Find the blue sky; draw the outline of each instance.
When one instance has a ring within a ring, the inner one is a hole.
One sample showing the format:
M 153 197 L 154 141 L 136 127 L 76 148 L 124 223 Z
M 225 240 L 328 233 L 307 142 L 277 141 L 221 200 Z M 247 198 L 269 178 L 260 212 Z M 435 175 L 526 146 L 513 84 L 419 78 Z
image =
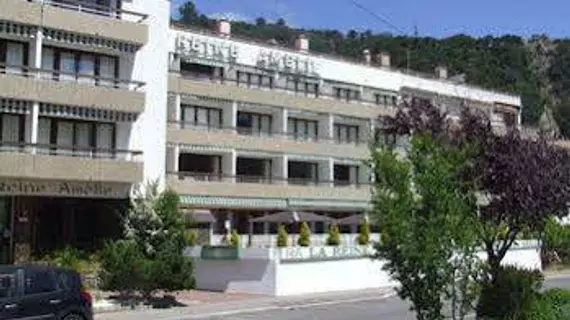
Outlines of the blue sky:
M 566 0 L 437 0 L 358 0 L 359 3 L 388 19 L 395 25 L 407 33 L 412 34 L 416 23 L 420 35 L 427 36 L 443 37 L 459 33 L 464 33 L 476 36 L 488 35 L 515 34 L 523 36 L 545 33 L 553 37 L 570 37 L 570 1 Z M 195 0 L 198 10 L 210 16 L 231 16 L 241 19 L 253 20 L 261 15 L 270 21 L 282 17 L 291 25 L 297 27 L 338 29 L 345 31 L 350 29 L 361 30 L 369 29 L 379 32 L 389 31 L 397 33 L 367 13 L 357 8 L 348 0 Z M 172 0 L 173 12 L 176 12 L 177 6 L 187 0 Z

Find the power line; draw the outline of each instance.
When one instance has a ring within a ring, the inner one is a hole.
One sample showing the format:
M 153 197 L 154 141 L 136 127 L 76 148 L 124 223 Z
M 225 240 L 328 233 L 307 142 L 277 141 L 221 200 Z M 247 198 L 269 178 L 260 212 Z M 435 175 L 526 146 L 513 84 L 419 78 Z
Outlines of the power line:
M 367 13 L 384 24 L 395 30 L 400 33 L 405 34 L 407 33 L 404 30 L 394 24 L 387 18 L 377 13 L 363 5 L 355 0 L 347 0 L 361 10 Z M 408 46 L 406 49 L 406 70 L 409 74 L 411 67 L 410 63 L 411 59 L 411 50 Z
M 354 0 L 349 0 L 352 4 L 361 10 L 367 13 L 383 23 L 388 26 L 400 33 L 406 33 L 405 31 L 394 24 L 390 22 L 388 18 L 384 17 L 361 4 L 358 1 Z

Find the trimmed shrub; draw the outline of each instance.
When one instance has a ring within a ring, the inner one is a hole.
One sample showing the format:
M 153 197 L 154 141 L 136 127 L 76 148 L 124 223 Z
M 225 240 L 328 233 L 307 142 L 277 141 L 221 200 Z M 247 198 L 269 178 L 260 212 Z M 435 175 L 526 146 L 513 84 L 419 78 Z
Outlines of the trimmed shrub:
M 289 236 L 284 226 L 282 225 L 281 224 L 278 228 L 277 245 L 277 247 L 288 247 L 289 245 Z
M 150 261 L 145 259 L 141 250 L 134 241 L 120 240 L 121 241 L 111 242 L 106 244 L 101 252 L 101 264 L 102 268 L 101 277 L 101 289 L 108 291 L 116 291 L 124 295 L 129 294 L 137 290 L 142 289 L 143 285 L 144 279 L 149 276 L 146 271 Z
M 554 219 L 550 219 L 546 225 L 545 231 L 544 248 L 546 252 L 551 254 L 555 252 L 557 256 L 563 264 L 570 264 L 570 226 L 561 224 Z M 557 261 L 546 261 L 545 260 L 546 264 L 551 263 Z
M 327 245 L 332 246 L 339 246 L 341 242 L 340 232 L 338 226 L 336 225 L 331 225 L 329 229 L 329 232 L 327 240 Z
M 301 224 L 299 237 L 297 242 L 299 246 L 304 247 L 309 247 L 311 244 L 311 231 L 307 223 L 305 221 Z
M 234 229 L 231 233 L 229 241 L 231 246 L 236 247 L 240 247 L 241 245 L 241 238 L 237 231 L 237 230 Z
M 370 225 L 368 221 L 365 221 L 364 223 L 360 225 L 358 238 L 357 239 L 359 245 L 368 245 L 370 242 Z
M 508 319 L 519 319 L 528 312 L 529 308 L 536 303 L 544 277 L 540 271 L 534 271 L 522 270 L 510 266 L 508 267 L 502 267 L 493 282 L 483 284 L 480 299 L 477 308 L 477 317 L 484 319 L 495 319 L 499 320 Z

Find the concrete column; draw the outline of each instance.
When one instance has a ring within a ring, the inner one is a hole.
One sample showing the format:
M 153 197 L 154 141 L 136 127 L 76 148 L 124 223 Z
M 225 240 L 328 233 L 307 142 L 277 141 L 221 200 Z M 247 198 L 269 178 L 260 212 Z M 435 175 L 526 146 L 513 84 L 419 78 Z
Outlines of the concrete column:
M 180 168 L 179 167 L 179 163 L 180 147 L 177 145 L 172 148 L 173 150 L 172 155 L 172 159 L 170 160 L 172 164 L 172 171 L 174 172 L 178 172 Z
M 319 163 L 318 166 L 319 174 L 318 172 L 319 177 L 319 181 L 320 181 L 324 182 L 320 185 L 324 186 L 328 186 L 327 185 L 331 187 L 334 186 L 334 160 L 331 158 L 328 159 Z
M 288 125 L 288 110 L 285 108 L 280 108 L 274 115 L 273 127 L 272 130 L 274 134 L 281 135 L 286 135 L 288 130 L 287 123 Z
M 274 183 L 279 184 L 285 184 L 287 183 L 288 173 L 288 158 L 286 155 L 282 155 L 277 157 L 273 158 L 272 175 L 275 181 Z
M 29 113 L 25 117 L 25 123 L 26 143 L 33 145 L 38 144 L 38 133 L 39 111 L 39 102 L 33 102 Z M 30 42 L 29 51 L 29 59 L 28 63 L 30 67 L 34 69 L 41 69 L 42 65 L 42 54 L 43 34 L 41 29 L 36 31 L 35 36 Z M 33 154 L 37 152 L 36 148 L 32 146 L 29 151 Z M 40 72 L 32 74 L 35 77 L 40 77 Z
M 228 182 L 235 182 L 236 171 L 236 167 L 237 157 L 236 153 L 233 149 L 231 152 L 222 156 L 222 174 L 223 174 L 225 178 L 224 180 Z
M 40 69 L 42 65 L 42 54 L 43 36 L 42 29 L 36 31 L 35 36 L 30 42 L 29 51 L 29 60 L 28 62 L 30 67 L 33 68 Z
M 326 141 L 330 141 L 333 139 L 334 135 L 334 115 L 332 114 L 326 114 L 322 115 L 318 122 L 318 124 L 319 138 L 320 138 Z
M 237 102 L 233 101 L 235 102 L 232 102 L 231 106 L 224 108 L 222 112 L 223 122 L 223 126 L 226 128 L 236 128 L 237 124 L 237 108 L 238 110 Z
M 264 222 L 263 225 L 263 231 L 264 235 L 268 235 L 270 230 L 269 231 L 270 227 L 270 224 L 268 222 Z M 268 215 L 267 211 L 266 213 L 265 211 L 263 215 L 264 217 Z
M 179 122 L 182 120 L 181 101 L 181 95 L 179 94 L 175 94 L 174 97 L 173 101 L 173 105 L 170 107 L 174 109 L 173 110 L 174 119 L 172 120 Z

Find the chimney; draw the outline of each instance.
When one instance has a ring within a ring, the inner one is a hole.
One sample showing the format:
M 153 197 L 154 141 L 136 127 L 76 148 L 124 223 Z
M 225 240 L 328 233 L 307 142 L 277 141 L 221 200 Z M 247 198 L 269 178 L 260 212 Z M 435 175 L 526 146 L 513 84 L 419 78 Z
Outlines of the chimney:
M 381 67 L 389 68 L 391 65 L 391 57 L 389 53 L 386 52 L 382 52 L 377 55 L 377 63 L 379 63 Z
M 302 52 L 308 52 L 309 50 L 309 40 L 304 34 L 300 34 L 295 41 L 295 49 Z
M 363 52 L 363 54 L 364 60 L 367 65 L 370 65 L 371 63 L 372 57 L 371 59 L 371 54 L 370 50 L 366 49 Z
M 447 79 L 448 77 L 448 71 L 446 67 L 444 66 L 437 66 L 435 70 L 436 77 L 440 79 Z
M 225 19 L 220 19 L 222 20 L 218 20 L 216 26 L 216 31 L 218 35 L 226 37 L 230 37 L 231 33 L 231 23 L 230 21 Z

